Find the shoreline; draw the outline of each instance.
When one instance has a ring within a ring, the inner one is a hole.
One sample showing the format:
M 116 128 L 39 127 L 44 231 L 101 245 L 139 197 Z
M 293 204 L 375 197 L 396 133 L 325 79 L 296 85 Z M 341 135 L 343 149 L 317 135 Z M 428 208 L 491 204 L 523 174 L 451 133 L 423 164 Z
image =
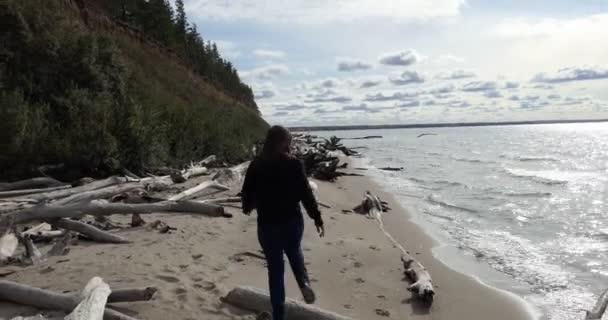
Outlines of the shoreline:
M 400 233 L 399 225 L 412 224 L 424 234 L 425 249 L 430 251 L 435 260 L 451 270 L 467 277 L 481 285 L 504 295 L 510 300 L 524 308 L 528 315 L 526 319 L 533 320 L 543 319 L 543 314 L 540 309 L 526 300 L 523 295 L 532 293 L 526 285 L 519 284 L 513 279 L 488 265 L 475 260 L 471 257 L 465 255 L 457 248 L 449 243 L 447 238 L 439 234 L 436 226 L 426 221 L 420 216 L 414 216 L 416 210 L 412 207 L 407 205 L 405 200 L 381 184 L 381 176 L 366 175 L 363 179 L 368 179 L 370 183 L 376 186 L 375 195 L 381 194 L 380 198 L 386 201 L 385 197 L 394 201 L 401 210 L 405 219 L 401 217 L 390 218 L 385 220 L 385 229 L 394 237 L 394 233 Z M 349 160 L 349 168 L 354 163 L 354 167 L 368 167 L 357 162 L 361 159 L 351 159 Z M 383 215 L 383 219 L 392 213 L 388 212 Z M 409 240 L 406 235 L 402 239 Z M 365 172 L 372 172 L 373 168 Z M 466 270 L 470 268 L 475 270 Z

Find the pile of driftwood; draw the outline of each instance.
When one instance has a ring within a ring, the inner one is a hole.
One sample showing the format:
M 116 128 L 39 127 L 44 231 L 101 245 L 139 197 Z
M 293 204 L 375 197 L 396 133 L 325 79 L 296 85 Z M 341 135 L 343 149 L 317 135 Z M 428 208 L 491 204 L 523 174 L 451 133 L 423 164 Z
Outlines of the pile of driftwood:
M 334 136 L 328 139 L 325 139 L 310 135 L 295 134 L 292 146 L 292 155 L 303 161 L 308 175 L 320 180 L 329 181 L 335 181 L 338 177 L 346 175 L 355 175 L 339 171 L 337 170 L 346 168 L 347 163 L 340 164 L 340 156 L 352 156 L 359 155 L 359 153 L 346 147 L 340 143 L 340 139 Z
M 201 165 L 210 162 L 211 157 L 199 163 L 192 164 L 189 168 L 163 176 L 150 176 L 145 178 L 113 176 L 103 180 L 95 181 L 83 179 L 84 184 L 75 186 L 66 185 L 51 178 L 44 177 L 4 184 L 0 185 L 4 191 L 0 191 L 0 264 L 15 263 L 34 263 L 51 255 L 64 253 L 72 237 L 77 236 L 98 242 L 109 243 L 126 243 L 130 241 L 108 231 L 116 226 L 107 217 L 113 215 L 132 215 L 131 227 L 140 226 L 146 224 L 140 215 L 158 212 L 185 213 L 214 217 L 231 217 L 224 210 L 223 204 L 241 200 L 233 197 L 203 200 L 187 200 L 204 190 L 227 191 L 229 186 L 240 182 L 248 166 L 248 162 L 231 168 L 216 169 L 211 179 L 167 198 L 151 196 L 152 193 L 168 190 L 192 177 L 209 174 L 210 170 Z M 34 244 L 41 241 L 54 242 L 52 249 L 43 255 Z M 158 229 L 162 232 L 167 232 L 172 229 L 161 221 L 150 223 L 149 227 Z M 20 243 L 25 249 L 20 257 L 14 257 Z
M 224 211 L 224 207 L 240 201 L 240 197 L 228 197 L 200 200 L 190 199 L 204 191 L 220 192 L 230 190 L 231 185 L 239 188 L 249 162 L 232 167 L 210 169 L 205 166 L 215 162 L 215 157 L 210 157 L 183 170 L 165 170 L 161 176 L 150 175 L 144 178 L 129 175 L 124 177 L 114 176 L 102 180 L 82 179 L 72 186 L 48 177 L 43 177 L 8 183 L 0 183 L 0 255 L 0 265 L 32 265 L 53 256 L 68 254 L 72 243 L 77 237 L 101 243 L 128 243 L 129 240 L 109 231 L 118 227 L 108 218 L 113 215 L 131 215 L 131 227 L 146 225 L 148 229 L 155 229 L 162 233 L 175 229 L 159 220 L 147 224 L 140 215 L 159 212 L 195 214 L 210 217 L 232 217 Z M 7 281 L 0 281 L 0 300 L 46 309 L 63 311 L 70 314 L 65 319 L 129 319 L 133 318 L 105 307 L 105 303 L 149 300 L 157 290 L 153 288 L 112 290 L 99 278 L 93 278 L 81 295 L 52 292 Z M 161 192 L 175 189 L 182 183 L 194 177 L 209 174 L 210 179 L 166 198 Z M 36 244 L 42 242 L 51 243 L 49 251 L 41 252 Z M 45 319 L 41 315 L 31 319 Z M 4 275 L 16 272 L 12 270 Z

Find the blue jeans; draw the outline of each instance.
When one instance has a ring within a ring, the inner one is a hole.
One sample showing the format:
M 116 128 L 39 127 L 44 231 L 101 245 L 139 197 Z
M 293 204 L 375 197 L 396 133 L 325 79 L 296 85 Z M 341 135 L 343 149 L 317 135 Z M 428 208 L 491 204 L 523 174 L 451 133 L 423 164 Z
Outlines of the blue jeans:
M 285 320 L 285 312 L 284 263 L 283 252 L 287 256 L 296 280 L 301 288 L 309 282 L 308 276 L 301 247 L 301 241 L 303 236 L 304 224 L 302 216 L 289 222 L 281 224 L 264 224 L 258 223 L 258 238 L 267 261 L 270 295 L 273 316 L 273 320 Z

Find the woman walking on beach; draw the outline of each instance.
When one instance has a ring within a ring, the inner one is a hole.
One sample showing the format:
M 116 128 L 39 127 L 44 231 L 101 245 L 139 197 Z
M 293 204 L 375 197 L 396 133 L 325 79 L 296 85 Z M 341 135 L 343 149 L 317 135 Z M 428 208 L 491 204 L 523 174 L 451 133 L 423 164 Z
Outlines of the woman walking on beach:
M 258 212 L 258 238 L 267 261 L 270 295 L 273 314 L 273 320 L 285 320 L 284 260 L 283 253 L 287 256 L 294 275 L 303 295 L 304 300 L 308 303 L 315 303 L 315 294 L 310 285 L 301 247 L 301 241 L 303 236 L 304 224 L 303 218 L 299 203 L 302 202 L 309 216 L 313 219 L 320 236 L 324 235 L 323 221 L 316 201 L 307 179 L 302 162 L 289 155 L 291 143 L 291 135 L 288 130 L 280 126 L 274 126 L 269 129 L 261 155 L 252 161 L 247 171 L 242 190 L 242 205 L 244 214 L 249 215 L 254 208 Z

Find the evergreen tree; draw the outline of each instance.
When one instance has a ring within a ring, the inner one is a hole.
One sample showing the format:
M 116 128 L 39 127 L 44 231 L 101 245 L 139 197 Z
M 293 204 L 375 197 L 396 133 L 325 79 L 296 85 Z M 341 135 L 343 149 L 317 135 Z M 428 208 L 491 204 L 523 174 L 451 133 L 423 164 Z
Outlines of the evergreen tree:
M 176 0 L 176 10 L 175 23 L 176 29 L 178 36 L 182 38 L 186 35 L 187 21 L 183 0 Z

